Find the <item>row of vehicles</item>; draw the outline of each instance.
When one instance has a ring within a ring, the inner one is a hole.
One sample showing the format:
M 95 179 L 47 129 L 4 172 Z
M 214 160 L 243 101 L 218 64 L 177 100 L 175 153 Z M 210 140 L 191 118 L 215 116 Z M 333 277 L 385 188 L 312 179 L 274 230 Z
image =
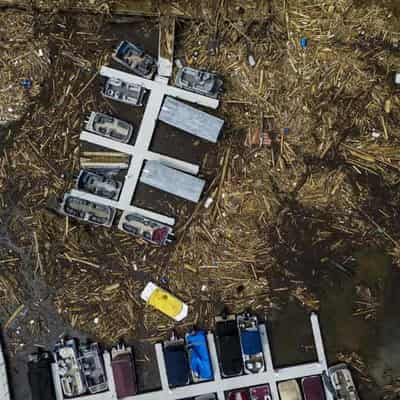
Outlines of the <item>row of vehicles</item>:
M 266 370 L 265 361 L 257 317 L 248 313 L 237 315 L 227 315 L 215 318 L 215 336 L 219 366 L 222 378 L 229 378 L 246 374 L 256 374 Z M 185 339 L 179 339 L 174 336 L 168 341 L 164 342 L 164 355 L 166 364 L 168 381 L 171 388 L 213 379 L 212 364 L 208 349 L 206 334 L 202 331 L 194 331 L 185 335 Z M 290 380 L 279 382 L 278 387 L 280 400 L 322 400 L 326 399 L 324 385 L 335 400 L 360 400 L 350 371 L 345 364 L 339 364 L 328 369 L 328 374 L 321 376 L 308 376 L 298 380 Z M 260 386 L 236 390 L 227 393 L 227 400 L 272 400 L 272 395 L 268 384 Z
M 30 356 L 28 364 L 28 376 L 32 392 L 32 400 L 56 400 L 53 377 L 60 380 L 56 386 L 60 387 L 64 398 L 73 398 L 85 395 L 95 395 L 109 390 L 109 383 L 102 353 L 97 343 L 81 343 L 76 339 L 62 339 L 56 345 L 52 353 L 40 349 Z M 278 382 L 279 399 L 274 398 L 267 383 L 257 386 L 233 390 L 226 393 L 226 400 L 325 400 L 325 388 L 330 392 L 334 400 L 360 400 L 348 367 L 344 364 L 339 364 L 328 369 L 328 373 L 321 376 L 310 376 Z M 180 387 L 214 380 L 213 361 L 209 352 L 207 334 L 202 330 L 192 330 L 186 334 L 184 338 L 179 338 L 174 334 L 171 339 L 163 342 L 163 350 L 169 388 Z M 237 338 L 233 341 L 233 318 L 229 316 L 216 319 L 216 329 L 215 334 L 219 367 L 224 378 L 228 378 L 227 374 L 232 372 L 232 357 L 227 355 L 237 343 L 241 344 L 241 361 L 235 358 L 235 364 L 242 364 L 242 373 L 259 373 L 262 369 L 256 371 L 244 368 L 250 355 L 241 343 L 243 335 L 242 318 L 247 322 L 255 317 L 244 313 L 236 318 Z M 117 398 L 121 399 L 138 394 L 138 388 L 132 348 L 121 344 L 111 349 L 111 367 Z M 217 400 L 216 395 L 211 393 L 198 396 L 189 400 Z M 55 368 L 56 376 L 51 371 L 55 362 Z
M 328 374 L 320 376 L 311 376 L 305 377 L 300 380 L 289 380 L 278 383 L 278 389 L 280 397 L 280 400 L 324 400 L 326 396 L 325 395 L 324 384 L 332 396 L 334 400 L 359 400 L 359 398 L 351 373 L 346 364 L 341 363 L 331 367 L 328 370 Z
M 251 374 L 265 371 L 265 365 L 257 317 L 247 313 L 238 316 L 230 315 L 216 318 L 215 331 L 218 359 L 222 377 L 228 378 L 243 374 Z M 171 388 L 213 379 L 213 370 L 205 331 L 194 331 L 185 335 L 185 339 L 174 336 L 168 341 L 164 342 L 164 353 L 169 384 Z
M 77 339 L 73 338 L 59 341 L 56 345 L 53 353 L 39 349 L 38 351 L 30 355 L 28 363 L 28 376 L 33 400 L 55 400 L 56 397 L 51 365 L 55 362 L 57 366 L 58 377 L 64 398 L 73 398 L 81 396 L 106 392 L 109 388 L 102 354 L 97 343 L 90 343 L 80 344 Z M 111 365 L 116 392 L 118 399 L 137 394 L 137 387 L 135 369 L 132 348 L 124 345 L 118 345 L 111 350 Z
M 248 374 L 257 373 L 265 371 L 265 363 L 262 346 L 258 320 L 256 316 L 249 313 L 236 316 L 235 315 L 217 316 L 215 319 L 215 330 L 217 350 L 219 358 L 220 367 L 222 376 L 227 378 L 243 374 Z
M 203 331 L 194 331 L 185 335 L 185 339 L 176 337 L 174 334 L 171 339 L 163 343 L 164 355 L 165 362 L 169 386 L 174 387 L 183 386 L 192 383 L 196 383 L 213 379 L 213 371 L 207 343 L 206 333 Z
M 54 357 L 58 367 L 60 381 L 63 393 L 65 397 L 74 397 L 82 395 L 86 393 L 91 394 L 100 393 L 108 389 L 108 385 L 102 356 L 97 343 L 79 344 L 77 340 L 73 339 L 60 341 L 56 346 L 54 352 Z
M 135 212 L 124 212 L 121 217 L 118 225 L 119 229 L 132 236 L 158 246 L 162 246 L 172 242 L 174 240 L 174 236 L 172 227 L 147 217 Z M 79 197 L 68 192 L 64 196 L 59 206 L 60 213 L 81 221 L 90 223 L 96 225 L 111 227 L 116 215 L 116 208 Z M 92 194 L 102 196 L 108 198 L 112 196 L 119 197 L 121 189 L 120 183 L 102 175 L 88 171 L 82 169 L 77 180 L 77 187 L 82 190 Z
M 183 67 L 176 73 L 175 86 L 196 93 L 217 99 L 223 90 L 223 81 L 220 75 L 215 73 L 202 70 L 198 70 L 190 67 Z M 137 45 L 127 41 L 122 41 L 112 55 L 113 60 L 118 63 L 131 72 L 146 79 L 152 79 L 157 71 L 157 65 L 156 60 Z M 106 98 L 138 107 L 143 106 L 147 93 L 147 89 L 140 84 L 126 82 L 118 78 L 107 78 L 101 93 Z
M 111 227 L 117 212 L 114 207 L 90 200 L 82 196 L 67 192 L 60 203 L 59 211 L 63 214 L 85 222 L 107 227 Z M 128 234 L 158 246 L 163 246 L 174 240 L 174 236 L 172 227 L 138 213 L 124 211 L 118 223 L 118 228 Z M 118 201 L 123 187 L 122 182 L 114 178 L 116 171 L 94 168 L 80 170 L 76 182 L 76 188 L 81 191 L 113 201 Z M 86 119 L 85 124 L 86 131 L 122 143 L 128 143 L 136 132 L 133 125 L 110 115 L 98 112 L 91 112 Z

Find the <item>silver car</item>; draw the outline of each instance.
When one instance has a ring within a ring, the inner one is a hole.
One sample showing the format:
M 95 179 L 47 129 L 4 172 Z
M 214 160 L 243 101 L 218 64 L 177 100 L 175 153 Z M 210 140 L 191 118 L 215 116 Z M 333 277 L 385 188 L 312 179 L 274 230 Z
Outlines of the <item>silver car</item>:
M 153 57 L 145 53 L 144 50 L 139 47 L 138 46 L 127 41 L 122 41 L 116 50 L 112 57 L 115 61 L 126 67 L 136 74 L 140 76 L 148 79 L 152 79 L 156 71 L 156 63 Z
M 122 143 L 128 143 L 132 136 L 134 130 L 133 126 L 129 123 L 109 115 L 97 112 L 91 112 L 89 117 L 86 122 L 86 129 L 99 135 L 104 137 L 109 138 Z
M 115 217 L 116 212 L 115 208 L 83 199 L 83 198 L 71 195 L 71 193 L 66 193 L 60 206 L 60 212 L 73 218 L 98 225 L 110 227 Z
M 221 94 L 223 87 L 223 82 L 220 76 L 214 73 L 209 72 L 202 70 L 197 70 L 190 67 L 182 67 L 178 72 L 176 76 L 175 85 L 180 88 L 194 92 L 208 97 L 217 98 Z
M 113 200 L 117 200 L 120 194 L 122 186 L 121 182 L 108 178 L 106 176 L 85 170 L 81 170 L 81 171 L 77 179 L 77 188 L 84 191 L 100 196 Z
M 93 394 L 99 393 L 108 390 L 108 385 L 102 357 L 100 353 L 99 347 L 97 343 L 90 343 L 92 344 L 81 345 L 79 349 L 81 354 L 80 362 L 86 385 L 90 393 Z
M 137 213 L 124 213 L 119 223 L 119 228 L 130 235 L 137 237 L 150 243 L 161 246 L 170 243 L 174 237 L 172 228 L 159 222 L 143 216 Z
M 104 87 L 102 91 L 102 95 L 107 98 L 120 102 L 139 107 L 143 105 L 144 98 L 146 91 L 144 87 L 138 84 L 134 84 L 125 82 L 120 79 L 112 78 L 108 78 L 105 83 Z
M 58 368 L 60 382 L 63 392 L 66 397 L 72 397 L 79 396 L 86 393 L 87 389 L 79 360 L 79 354 L 77 344 L 74 339 L 66 340 L 67 341 L 62 340 L 55 346 L 54 355 Z

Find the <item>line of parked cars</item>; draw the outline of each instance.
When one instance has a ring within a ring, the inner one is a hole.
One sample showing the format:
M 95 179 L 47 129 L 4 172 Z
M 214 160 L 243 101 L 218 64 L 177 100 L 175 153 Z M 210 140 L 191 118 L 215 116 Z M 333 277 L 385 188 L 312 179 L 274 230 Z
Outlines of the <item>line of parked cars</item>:
M 328 374 L 320 376 L 311 376 L 305 377 L 300 380 L 289 380 L 278 383 L 278 389 L 281 400 L 325 400 L 325 392 L 324 385 L 335 400 L 359 400 L 359 398 L 351 373 L 346 364 L 342 363 L 331 367 L 328 370 Z
M 73 398 L 88 394 L 95 394 L 106 392 L 109 388 L 102 354 L 97 343 L 88 343 L 80 344 L 76 338 L 61 340 L 56 345 L 52 353 L 41 349 L 30 355 L 28 363 L 28 376 L 32 394 L 32 400 L 56 400 L 56 395 L 51 366 L 55 361 L 57 365 L 58 377 L 64 398 Z M 111 349 L 111 366 L 118 399 L 137 394 L 137 385 L 133 354 L 131 348 L 121 344 Z
M 215 333 L 218 357 L 221 374 L 225 378 L 246 374 L 258 373 L 265 370 L 265 365 L 257 317 L 247 313 L 238 316 L 230 315 L 222 317 L 216 317 Z M 213 370 L 205 331 L 194 331 L 185 335 L 185 338 L 178 338 L 174 335 L 171 339 L 163 343 L 164 354 L 169 385 L 175 387 L 213 379 Z
M 51 364 L 55 362 L 57 375 L 64 398 L 73 398 L 88 394 L 97 394 L 109 390 L 107 375 L 102 354 L 97 343 L 80 343 L 75 339 L 62 339 L 56 345 L 52 353 L 40 349 L 30 356 L 28 364 L 28 376 L 32 392 L 32 400 L 56 400 Z M 339 364 L 328 369 L 328 373 L 321 376 L 311 376 L 278 382 L 279 399 L 273 398 L 269 384 L 233 390 L 225 394 L 227 400 L 325 400 L 325 388 L 330 392 L 335 400 L 359 400 L 358 394 L 348 367 L 344 364 Z M 255 374 L 265 370 L 265 362 L 260 360 L 263 351 L 259 351 L 260 337 L 253 336 L 254 326 L 258 326 L 257 319 L 248 313 L 235 317 L 231 316 L 217 317 L 215 334 L 219 364 L 222 376 L 227 378 L 241 374 Z M 209 351 L 206 331 L 200 330 L 192 330 L 186 334 L 184 338 L 178 338 L 174 333 L 171 339 L 162 343 L 168 384 L 172 388 L 214 380 L 213 363 Z M 118 399 L 136 395 L 138 391 L 134 360 L 132 348 L 121 344 L 112 348 L 110 353 L 113 378 Z M 210 394 L 198 396 L 189 400 L 217 400 L 216 394 Z M 247 366 L 249 358 L 253 360 L 253 367 Z M 249 351 L 249 346 L 254 346 L 253 350 Z M 242 344 L 247 340 L 248 344 Z
M 175 80 L 175 85 L 180 88 L 209 97 L 216 98 L 223 92 L 223 81 L 221 76 L 215 73 L 203 70 L 199 70 L 189 67 L 183 67 L 178 70 Z M 156 60 L 148 54 L 139 46 L 128 41 L 122 41 L 112 55 L 112 59 L 134 74 L 147 79 L 152 79 L 156 73 L 157 67 Z M 129 104 L 135 106 L 142 106 L 147 90 L 139 84 L 132 84 L 119 79 L 110 78 L 106 80 L 102 93 L 104 97 Z
M 216 345 L 222 377 L 231 377 L 243 374 L 248 374 L 257 373 L 265 371 L 265 363 L 259 328 L 259 323 L 257 317 L 248 313 L 236 316 L 232 315 L 217 316 L 215 319 L 215 325 Z
M 63 198 L 59 205 L 58 211 L 62 214 L 84 222 L 107 227 L 111 227 L 116 215 L 116 209 L 113 207 L 85 199 L 85 198 L 66 192 Z M 159 246 L 167 245 L 173 241 L 175 237 L 171 226 L 162 223 L 135 212 L 124 212 L 119 221 L 118 228 L 128 234 L 152 244 Z M 87 170 L 82 170 L 78 176 L 76 186 L 80 190 L 115 201 L 119 198 L 122 187 L 121 182 L 115 180 L 105 175 Z
M 264 385 L 243 389 L 232 391 L 227 394 L 227 400 L 272 400 L 271 392 L 268 384 Z
M 58 367 L 59 377 L 63 393 L 65 397 L 74 397 L 86 394 L 95 394 L 106 391 L 108 387 L 107 379 L 104 366 L 103 358 L 101 354 L 97 343 L 93 343 L 79 344 L 77 340 L 72 339 L 62 340 L 55 346 L 54 357 Z
M 193 331 L 186 334 L 184 339 L 178 338 L 174 335 L 168 340 L 163 343 L 164 356 L 169 386 L 174 387 L 183 386 L 192 383 L 196 383 L 213 379 L 213 372 L 212 365 L 208 348 L 206 333 L 203 331 Z

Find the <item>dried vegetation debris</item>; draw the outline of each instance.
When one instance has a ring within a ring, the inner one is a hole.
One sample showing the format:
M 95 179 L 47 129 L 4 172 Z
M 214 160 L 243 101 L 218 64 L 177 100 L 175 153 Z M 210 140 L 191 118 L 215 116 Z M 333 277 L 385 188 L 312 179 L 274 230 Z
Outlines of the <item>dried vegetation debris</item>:
M 4 155 L 0 170 L 4 191 L 15 193 L 14 201 L 27 213 L 27 224 L 37 235 L 40 266 L 37 270 L 56 291 L 56 304 L 59 311 L 73 326 L 92 332 L 102 340 L 113 341 L 122 336 L 140 336 L 157 340 L 174 326 L 173 322 L 151 309 L 143 307 L 139 294 L 146 280 L 164 281 L 170 290 L 191 306 L 192 312 L 182 326 L 209 324 L 223 302 L 235 312 L 250 306 L 262 315 L 282 293 L 288 293 L 310 308 L 318 308 L 318 297 L 291 271 L 289 262 L 298 262 L 311 246 L 327 249 L 329 254 L 345 254 L 351 245 L 370 244 L 389 247 L 400 258 L 399 238 L 394 221 L 398 218 L 396 187 L 399 181 L 400 102 L 389 75 L 400 61 L 395 32 L 386 32 L 389 10 L 379 6 L 357 7 L 349 0 L 284 2 L 271 1 L 261 13 L 254 5 L 258 2 L 208 2 L 195 2 L 202 7 L 201 20 L 178 22 L 176 54 L 185 64 L 217 71 L 224 76 L 227 85 L 220 110 L 227 122 L 226 139 L 220 146 L 219 166 L 205 196 L 214 199 L 209 209 L 200 204 L 188 220 L 179 222 L 177 246 L 167 251 L 143 246 L 120 232 L 83 225 L 45 211 L 48 200 L 70 186 L 79 167 L 79 131 L 84 113 L 96 109 L 106 112 L 107 106 L 98 96 L 97 69 L 109 59 L 113 44 L 101 32 L 102 20 L 94 16 L 85 15 L 59 21 L 53 13 L 47 24 L 50 30 L 47 36 L 52 48 L 51 73 L 45 86 L 47 101 L 37 103 Z M 261 128 L 264 117 L 272 121 L 268 132 L 272 142 L 270 147 L 246 149 L 242 144 L 248 131 Z M 382 183 L 381 189 L 391 193 L 391 201 L 386 204 L 370 186 L 369 175 L 375 175 Z M 183 16 L 192 16 L 183 2 L 169 2 L 169 6 Z M 283 283 L 274 286 L 270 277 L 278 272 Z M 311 235 L 312 241 L 298 241 L 299 232 Z M 303 50 L 299 44 L 301 36 L 309 39 L 309 46 Z M 211 41 L 218 46 L 215 55 L 209 51 Z M 249 65 L 249 54 L 257 61 L 254 67 Z M 3 197 L 3 207 L 11 200 Z
M 43 82 L 47 75 L 49 67 L 47 40 L 44 36 L 34 34 L 34 25 L 35 23 L 33 14 L 18 11 L 8 10 L 1 12 L 2 18 L 2 24 L 0 28 L 0 80 L 1 84 L 0 95 L 0 126 L 6 126 L 13 122 L 18 121 L 25 113 L 33 102 L 35 97 L 40 93 Z M 32 81 L 32 88 L 28 89 L 24 88 L 21 83 L 26 79 Z
M 400 25 L 390 9 L 372 4 L 358 7 L 350 0 L 318 2 L 301 1 L 281 3 L 271 2 L 268 17 L 264 20 L 230 19 L 223 7 L 216 7 L 208 20 L 203 22 L 187 23 L 179 39 L 178 57 L 186 64 L 220 72 L 226 79 L 226 90 L 221 109 L 227 121 L 229 134 L 236 140 L 243 140 L 243 134 L 260 127 L 263 116 L 273 121 L 268 133 L 272 140 L 271 147 L 234 152 L 216 206 L 216 220 L 210 219 L 207 211 L 191 227 L 178 247 L 175 260 L 183 259 L 192 265 L 198 255 L 190 249 L 201 248 L 200 258 L 211 260 L 217 255 L 221 264 L 232 255 L 241 266 L 241 259 L 252 258 L 256 270 L 264 270 L 273 265 L 282 270 L 294 257 L 308 252 L 285 235 L 285 218 L 279 218 L 282 210 L 295 206 L 294 210 L 299 216 L 319 214 L 322 222 L 313 225 L 315 230 L 308 233 L 339 257 L 359 246 L 385 246 L 398 249 L 399 238 L 395 222 L 398 218 L 396 186 L 399 181 L 399 117 L 400 105 L 392 74 L 400 62 L 397 31 L 389 32 L 385 20 L 389 19 L 394 27 Z M 292 245 L 284 263 L 276 254 L 280 247 L 289 247 L 288 242 Z M 220 44 L 216 55 L 209 55 L 210 36 Z M 370 175 L 376 176 L 381 183 L 382 192 L 375 190 Z M 235 233 L 231 248 L 222 234 Z M 291 292 L 304 303 L 308 303 L 299 297 L 301 283 Z M 299 42 L 302 37 L 308 38 L 308 47 L 302 48 Z M 312 309 L 316 306 L 315 297 L 310 293 L 309 304 Z M 391 201 L 384 203 L 385 191 L 392 194 Z M 257 61 L 253 68 L 249 63 L 249 55 Z M 239 205 L 232 207 L 232 199 L 237 197 Z M 345 235 L 349 241 L 338 239 L 339 234 Z M 234 163 L 239 163 L 242 167 L 235 170 Z M 308 224 L 307 218 L 299 224 Z
M 0 0 L 0 7 L 14 7 L 28 11 L 33 10 L 44 12 L 51 12 L 55 13 L 61 11 L 67 11 L 92 12 L 105 14 L 109 14 L 114 2 L 113 0 Z

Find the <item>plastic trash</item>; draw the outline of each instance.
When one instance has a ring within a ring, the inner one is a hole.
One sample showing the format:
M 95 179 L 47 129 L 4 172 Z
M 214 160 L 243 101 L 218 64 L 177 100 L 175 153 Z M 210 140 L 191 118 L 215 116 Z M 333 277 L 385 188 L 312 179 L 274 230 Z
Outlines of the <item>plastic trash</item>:
M 256 61 L 253 55 L 251 53 L 248 57 L 248 61 L 250 66 L 254 67 L 256 65 Z
M 164 276 L 163 275 L 160 279 L 160 283 L 164 285 L 168 283 L 168 278 Z
M 307 47 L 308 45 L 308 39 L 305 37 L 304 37 L 300 39 L 300 45 L 303 49 Z
M 400 85 L 400 72 L 396 72 L 395 75 L 394 79 L 394 83 L 397 85 Z
M 205 208 L 209 208 L 212 203 L 213 203 L 213 199 L 212 197 L 208 197 L 205 202 L 204 205 Z
M 23 79 L 21 82 L 21 86 L 25 88 L 26 89 L 31 89 L 32 85 L 33 84 L 31 79 Z
M 179 59 L 175 59 L 175 65 L 178 66 L 176 67 L 180 69 L 183 68 L 183 65 L 181 60 Z

